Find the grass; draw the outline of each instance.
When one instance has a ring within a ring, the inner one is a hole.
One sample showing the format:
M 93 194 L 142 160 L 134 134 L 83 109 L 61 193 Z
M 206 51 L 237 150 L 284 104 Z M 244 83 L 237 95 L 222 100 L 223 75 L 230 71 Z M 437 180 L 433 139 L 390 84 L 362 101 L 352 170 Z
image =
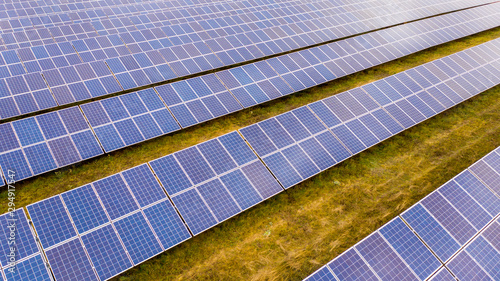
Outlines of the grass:
M 500 87 L 496 87 L 410 129 L 320 174 L 210 230 L 118 276 L 116 280 L 300 280 L 400 213 L 493 149 L 500 145 Z M 16 206 L 21 207 L 88 183 L 165 155 L 337 93 L 350 89 L 475 45 L 500 37 L 500 27 L 482 33 L 436 47 L 278 100 L 137 145 L 76 165 L 16 184 Z M 4 190 L 0 195 L 0 200 L 6 200 L 7 194 Z

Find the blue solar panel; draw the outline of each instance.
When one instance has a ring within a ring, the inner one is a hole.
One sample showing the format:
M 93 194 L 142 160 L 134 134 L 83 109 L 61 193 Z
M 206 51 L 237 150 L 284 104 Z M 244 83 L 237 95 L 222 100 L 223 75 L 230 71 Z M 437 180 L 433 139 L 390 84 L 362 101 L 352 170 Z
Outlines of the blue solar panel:
M 221 177 L 221 181 L 242 209 L 246 209 L 262 201 L 263 199 L 252 185 L 250 181 L 246 178 L 244 172 L 237 170 L 232 172 Z M 262 188 L 266 188 L 265 186 Z
M 0 216 L 0 221 L 3 226 L 0 234 L 2 238 L 2 243 L 0 243 L 0 249 L 2 256 L 0 259 L 1 264 L 4 268 L 12 261 L 18 261 L 27 257 L 39 251 L 34 237 L 23 209 L 17 209 L 16 211 L 7 213 Z M 16 249 L 13 253 L 12 249 Z M 15 233 L 14 237 L 11 235 Z
M 82 245 L 80 239 L 76 238 L 58 246 L 45 251 L 48 260 L 55 278 L 59 280 L 98 280 L 92 268 L 92 265 L 87 257 L 85 250 Z
M 337 162 L 340 162 L 348 158 L 352 155 L 336 137 L 330 132 L 324 132 L 316 137 L 316 138 L 320 143 L 330 154 Z
M 209 179 L 210 178 L 216 176 L 197 148 L 192 147 L 175 153 L 176 158 L 184 169 L 195 185 Z
M 500 239 L 498 236 L 498 234 L 500 230 L 500 222 L 497 220 L 498 221 L 494 222 L 483 231 L 482 236 L 494 247 L 500 254 Z
M 107 178 L 94 182 L 93 185 L 103 204 L 107 212 L 110 216 L 112 220 L 116 219 L 129 213 L 139 208 L 138 207 L 135 201 L 126 184 L 120 175 L 114 175 Z
M 415 123 L 419 123 L 426 119 L 426 117 L 421 113 L 410 103 L 406 100 L 401 100 L 396 103 L 396 104 L 399 108 L 407 114 Z
M 494 152 L 486 156 L 485 155 L 484 161 L 498 173 L 500 173 L 500 155 Z
M 311 160 L 299 146 L 295 145 L 282 150 L 282 153 L 300 175 L 304 179 L 308 178 L 320 172 L 320 170 Z
M 341 103 L 336 96 L 335 96 L 327 98 L 323 100 L 323 102 L 343 123 L 344 122 L 351 119 L 355 117 L 350 110 Z
M 464 250 L 474 259 L 477 264 L 481 266 L 483 270 L 491 276 L 494 281 L 500 278 L 500 254 L 486 239 L 481 236 L 477 236 Z
M 357 136 L 359 140 L 361 140 L 366 147 L 369 147 L 379 142 L 379 141 L 371 131 L 363 125 L 360 121 L 355 119 L 350 121 L 346 123 L 346 126 Z
M 492 218 L 480 205 L 461 188 L 455 182 L 451 181 L 440 188 L 439 193 L 460 212 L 461 215 L 465 217 L 470 224 L 478 231 L 484 227 Z
M 464 244 L 476 233 L 476 231 L 463 216 L 454 209 L 452 205 L 445 200 L 440 194 L 436 192 L 430 195 L 423 200 L 422 199 L 422 204 L 443 226 L 459 243 Z
M 133 266 L 126 253 L 115 231 L 111 225 L 107 225 L 82 236 L 82 240 L 89 255 L 97 274 L 101 280 L 106 280 L 120 273 Z
M 62 198 L 75 225 L 79 233 L 83 233 L 96 227 L 109 222 L 105 212 L 99 201 L 97 196 L 91 186 L 92 185 L 86 185 L 79 188 L 61 194 Z
M 340 125 L 331 129 L 332 131 L 335 135 L 349 150 L 351 153 L 356 154 L 360 152 L 366 148 L 364 144 L 344 125 Z
M 396 251 L 401 257 L 418 276 L 422 280 L 427 279 L 435 270 L 439 268 L 441 264 L 439 261 L 407 226 L 400 218 L 397 218 L 380 229 L 379 231 Z
M 246 166 L 241 169 L 246 176 L 263 198 L 266 199 L 284 190 L 282 188 L 273 176 L 268 171 L 264 165 L 260 161 L 256 161 Z
M 139 212 L 116 221 L 114 224 L 119 235 L 135 266 L 136 265 L 162 252 L 162 248 L 155 235 L 141 212 Z
M 72 237 L 76 236 L 76 232 L 71 221 L 59 196 L 56 196 L 27 206 L 30 218 L 33 222 L 34 226 L 43 248 L 47 248 L 62 242 Z
M 181 219 L 172 205 L 167 199 L 143 210 L 145 215 L 158 237 L 164 249 L 168 249 L 190 238 L 191 236 Z
M 482 160 L 469 167 L 470 172 L 471 171 L 481 180 L 492 190 L 498 195 L 500 194 L 500 175 L 493 170 L 484 160 Z
M 239 130 L 245 139 L 249 142 L 252 147 L 260 156 L 264 156 L 278 149 L 276 147 L 260 127 L 260 126 L 256 124 Z
M 353 281 L 361 280 L 366 281 L 370 281 L 379 280 L 376 276 L 372 269 L 368 266 L 354 249 L 350 249 L 337 258 L 330 262 L 328 265 L 335 274 L 340 280 Z
M 36 255 L 28 259 L 17 262 L 16 265 L 15 270 L 9 270 L 12 268 L 4 268 L 4 272 L 7 280 L 23 280 L 44 281 L 48 281 L 52 280 L 52 276 L 45 264 L 44 260 L 42 259 L 41 255 Z
M 492 280 L 487 274 L 470 256 L 466 251 L 462 251 L 448 263 L 447 262 L 447 266 L 454 275 L 461 280 Z
M 98 143 L 86 122 L 78 107 L 72 107 L 66 109 L 12 122 L 11 124 L 4 125 L 4 129 L 8 142 L 5 149 L 14 149 L 19 148 L 18 142 L 11 138 L 15 132 L 19 136 L 25 154 L 30 167 L 34 174 L 40 174 L 59 167 L 65 166 L 99 155 L 103 153 Z M 2 167 L 3 166 L 7 167 L 13 165 L 8 163 L 9 159 L 14 157 L 10 152 L 6 152 Z M 17 174 L 17 181 L 31 176 L 27 173 L 22 173 L 22 167 L 17 167 L 20 172 Z M 22 165 L 24 161 L 19 159 L 20 163 L 15 165 Z
M 241 210 L 240 208 L 232 198 L 232 197 L 222 184 L 219 179 L 216 179 L 197 187 L 198 192 L 200 193 L 204 200 L 218 220 L 219 222 L 224 220 L 240 212 Z
M 359 120 L 380 140 L 383 140 L 392 136 L 392 133 L 380 122 L 371 114 L 366 114 L 368 115 L 361 116 Z
M 191 189 L 172 198 L 173 201 L 176 206 L 193 234 L 195 235 L 213 226 L 218 223 L 214 216 L 202 200 L 196 189 Z
M 377 274 L 382 280 L 419 280 L 388 244 L 384 240 L 379 233 L 374 233 L 361 242 L 355 247 L 359 252 L 360 254 Z
M 114 150 L 123 146 L 127 146 L 148 139 L 172 132 L 180 128 L 168 110 L 163 104 L 161 100 L 153 89 L 149 89 L 83 105 L 82 109 L 96 132 L 100 141 L 104 144 L 106 151 Z
M 308 139 L 301 143 L 300 146 L 309 157 L 316 165 L 316 166 L 322 170 L 329 168 L 335 164 L 337 164 L 335 160 L 316 139 Z
M 144 207 L 158 201 L 163 200 L 166 196 L 163 190 L 158 182 L 149 168 L 147 164 L 144 164 L 122 172 L 124 178 L 133 193 L 135 198 L 139 203 L 141 207 Z
M 200 151 L 213 169 L 218 174 L 226 172 L 232 169 L 236 168 L 236 164 L 225 150 L 220 142 L 216 139 L 210 141 L 202 143 L 198 147 Z
M 233 132 L 220 137 L 219 136 L 219 140 L 239 166 L 247 163 L 258 158 L 256 156 L 251 149 L 245 142 L 237 132 Z
M 435 219 L 419 204 L 409 209 L 409 210 L 402 214 L 402 217 L 418 235 L 442 261 L 447 261 L 460 247 L 460 245 Z
M 277 152 L 262 159 L 264 162 L 278 179 L 281 184 L 286 188 L 288 188 L 303 180 L 298 172 L 297 172 L 283 155 L 281 152 Z

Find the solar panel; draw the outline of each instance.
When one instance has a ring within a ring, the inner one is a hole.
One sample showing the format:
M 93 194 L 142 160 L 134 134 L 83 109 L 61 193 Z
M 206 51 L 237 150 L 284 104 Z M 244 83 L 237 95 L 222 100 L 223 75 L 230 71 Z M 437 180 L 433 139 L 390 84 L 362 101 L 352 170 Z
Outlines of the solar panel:
M 15 270 L 11 270 L 11 267 L 4 268 L 3 270 L 7 280 L 29 280 L 44 281 L 48 281 L 52 280 L 52 276 L 44 261 L 40 253 L 25 260 L 19 261 L 16 263 Z
M 145 218 L 141 212 L 138 212 L 121 219 L 115 222 L 114 225 L 118 233 L 134 264 L 138 264 L 158 254 L 163 251 L 161 244 L 156 238 L 154 233 L 148 224 Z
M 9 266 L 25 259 L 39 253 L 39 249 L 32 231 L 25 214 L 24 209 L 17 209 L 16 211 L 7 213 L 0 216 L 0 222 L 6 227 L 2 227 L 1 235 L 2 237 L 2 242 L 0 245 L 0 250 L 2 253 L 2 258 L 0 258 L 1 266 L 4 268 L 8 268 Z M 25 267 L 28 268 L 32 261 L 27 261 Z M 24 269 L 20 268 L 19 274 L 24 274 Z M 15 251 L 11 250 L 15 248 Z
M 355 248 L 382 280 L 418 280 L 417 276 L 413 273 L 381 236 L 379 233 L 374 233 L 361 242 Z
M 234 132 L 150 162 L 151 166 L 165 188 L 193 234 L 197 234 L 278 193 L 282 191 L 279 185 L 252 152 L 250 148 L 238 134 Z
M 334 272 L 336 276 L 342 280 L 378 280 L 377 276 L 369 266 L 360 256 L 358 252 L 354 249 L 350 249 L 337 258 L 332 261 L 327 266 Z M 347 264 L 354 265 L 352 266 L 344 266 Z
M 380 233 L 421 280 L 425 280 L 442 265 L 440 262 L 418 238 L 405 224 L 400 218 L 397 218 L 387 224 L 379 230 Z
M 48 260 L 53 273 L 56 278 L 64 280 L 99 280 L 95 273 L 79 238 L 75 238 L 70 240 L 45 251 Z
M 6 155 L 2 155 L 4 166 L 11 166 L 20 171 L 19 175 L 23 178 L 65 165 L 77 162 L 100 153 L 97 145 L 92 140 L 91 131 L 72 136 L 72 141 L 68 138 L 49 141 L 50 147 L 42 144 L 27 148 L 24 153 L 11 151 Z M 182 89 L 196 89 L 198 93 L 205 93 L 214 92 L 216 88 L 220 91 L 220 95 L 215 97 L 207 96 L 205 100 L 190 100 L 186 103 L 172 106 L 171 110 L 183 126 L 189 126 L 241 108 L 234 96 L 238 96 L 240 91 L 227 92 L 213 74 L 199 78 L 189 80 L 190 85 Z M 105 149 L 109 151 L 147 139 L 173 130 L 178 126 L 166 109 L 153 112 L 148 116 L 134 116 L 132 120 L 118 120 L 112 125 L 99 127 L 94 129 Z M 442 108 L 440 103 L 448 107 L 454 104 L 446 95 L 451 95 L 442 83 L 436 88 L 429 88 L 427 92 L 420 92 L 415 96 L 409 96 L 408 101 L 400 100 L 402 96 L 388 84 L 380 84 L 384 81 L 379 81 L 374 84 L 382 89 L 396 104 L 389 104 L 383 107 L 401 124 L 407 128 L 433 115 L 431 107 L 438 113 Z M 335 129 L 339 136 L 353 152 L 357 152 L 371 145 L 377 139 L 385 139 L 388 135 L 384 126 L 393 133 L 400 130 L 399 126 L 385 116 L 383 112 L 373 112 L 374 118 L 379 119 L 376 123 L 370 116 L 362 117 L 362 124 L 355 122 L 343 127 Z M 423 70 L 429 68 L 442 77 L 450 77 L 440 74 L 440 67 L 449 72 L 443 64 L 435 64 L 431 63 L 417 68 L 418 72 L 412 72 L 408 71 L 408 75 L 399 74 L 386 80 L 403 89 L 403 84 L 394 82 L 401 80 L 415 91 L 420 89 L 411 79 L 416 74 L 415 81 L 423 81 L 420 73 L 432 81 L 432 72 Z M 279 78 L 266 62 L 260 62 L 231 70 L 239 76 L 240 81 L 244 77 L 257 81 L 264 77 L 270 81 Z M 341 111 L 336 111 L 342 121 L 347 121 L 353 111 L 357 115 L 364 111 L 357 101 L 353 102 L 347 93 L 339 95 L 343 103 L 349 106 L 348 110 L 335 99 L 328 99 L 324 101 L 329 106 Z M 294 64 L 298 63 L 303 66 L 333 57 L 332 53 L 324 47 L 297 54 L 291 54 L 288 60 Z M 76 72 L 55 70 L 51 70 L 55 75 L 53 80 L 57 85 L 65 77 L 72 78 L 79 70 L 79 75 L 92 72 L 90 68 L 78 64 Z M 337 122 L 327 109 L 318 108 L 321 104 L 310 105 L 326 124 L 330 127 Z M 449 59 L 442 59 L 449 65 L 465 63 L 460 61 L 454 62 L 463 56 L 471 63 L 472 57 L 465 55 L 460 56 L 456 55 Z M 94 121 L 96 112 L 95 105 L 88 104 L 82 107 L 87 113 L 89 119 Z M 387 103 L 379 98 L 383 97 L 372 88 L 367 86 L 363 87 L 379 102 Z M 152 90 L 148 90 L 148 98 L 157 100 Z M 164 95 L 164 89 L 160 95 L 169 104 L 172 99 Z M 140 108 L 125 109 L 135 113 L 142 112 Z M 134 101 L 133 93 L 124 100 Z M 286 89 L 277 85 L 281 83 L 272 83 L 279 89 Z M 114 103 L 108 101 L 99 103 L 109 103 L 112 108 Z M 103 68 L 93 64 L 95 70 Z M 230 86 L 229 80 L 225 79 L 225 84 Z M 464 78 L 471 74 L 465 72 Z M 382 119 L 390 123 L 385 125 Z M 240 98 L 240 102 L 244 104 L 244 100 Z M 367 130 L 365 126 L 372 127 Z M 366 102 L 362 107 L 367 107 Z M 358 132 L 353 136 L 353 131 Z M 152 59 L 152 54 L 148 53 Z M 205 90 L 210 87 L 210 91 Z M 280 73 L 279 68 L 275 67 Z
M 92 232 L 82 236 L 82 240 L 100 279 L 105 280 L 110 278 L 133 266 L 127 254 L 120 241 L 116 232 L 110 224 Z

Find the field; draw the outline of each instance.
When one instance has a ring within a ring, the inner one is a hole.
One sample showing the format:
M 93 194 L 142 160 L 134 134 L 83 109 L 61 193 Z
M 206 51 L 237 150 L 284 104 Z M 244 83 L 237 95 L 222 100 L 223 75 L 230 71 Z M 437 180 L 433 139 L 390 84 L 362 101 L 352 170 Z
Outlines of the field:
M 409 207 L 493 149 L 500 145 L 500 87 L 495 87 L 392 138 L 294 187 L 144 263 L 118 276 L 116 280 L 300 280 Z M 278 100 L 137 145 L 70 167 L 16 184 L 16 207 L 21 207 L 88 183 L 154 159 L 340 92 L 365 84 L 487 41 L 500 37 L 500 27 L 482 33 L 436 47 Z M 7 194 L 3 191 L 0 198 L 6 200 Z M 8 208 L 4 204 L 3 213 Z

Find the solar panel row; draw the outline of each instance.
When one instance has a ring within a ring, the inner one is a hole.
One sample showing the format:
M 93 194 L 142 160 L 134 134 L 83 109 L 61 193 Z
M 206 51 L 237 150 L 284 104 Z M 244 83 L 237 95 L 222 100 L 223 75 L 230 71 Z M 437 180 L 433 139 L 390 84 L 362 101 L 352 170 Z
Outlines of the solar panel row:
M 302 108 L 266 120 L 239 130 L 252 147 L 286 189 L 334 165 L 339 162 L 372 146 L 465 100 L 495 85 L 500 82 L 499 41 L 492 41 L 487 43 L 420 66 L 308 105 L 308 109 Z M 322 121 L 312 117 L 305 121 L 303 114 L 311 115 L 309 109 Z
M 199 77 L 189 79 L 145 90 L 86 104 L 80 106 L 105 151 L 108 152 L 203 122 L 313 86 L 408 54 L 419 50 L 496 26 L 494 19 L 500 12 L 500 4 L 494 4 L 483 7 L 476 8 L 391 28 L 322 46 L 235 68 Z M 30 159 L 24 161 L 20 151 L 12 152 L 11 147 L 0 150 L 0 163 L 5 169 L 14 168 L 27 172 L 18 173 L 19 180 L 53 169 L 54 164 L 48 163 L 36 172 L 28 172 Z M 364 87 L 379 103 L 398 116 L 397 106 L 388 105 L 389 101 L 395 101 L 402 95 L 388 92 L 389 98 L 379 94 L 378 90 L 386 91 L 385 81 L 380 81 L 375 85 L 369 85 Z M 389 84 L 400 90 L 405 90 L 396 84 L 399 80 L 412 81 L 401 73 L 397 78 L 388 78 Z M 453 104 L 433 89 L 432 91 L 447 108 Z M 408 74 L 424 86 L 428 83 L 412 70 Z M 417 99 L 427 98 L 427 94 L 419 94 L 419 98 L 413 97 L 409 101 L 424 110 Z M 398 125 L 387 124 L 389 131 L 393 134 L 398 132 Z M 435 31 L 434 26 L 440 22 L 449 22 L 447 26 Z M 446 62 L 451 68 L 455 68 L 455 62 L 447 57 Z M 433 112 L 443 110 L 430 101 Z M 427 67 L 436 67 L 430 65 L 417 68 L 427 73 Z M 459 89 L 454 82 L 447 82 L 455 90 Z M 402 119 L 403 124 L 412 124 L 412 120 Z M 363 122 L 372 122 L 371 118 L 363 116 Z M 378 137 L 386 137 L 386 132 L 379 132 Z M 90 141 L 90 132 L 86 132 L 86 140 Z M 405 106 L 404 101 L 398 101 L 398 106 Z M 88 69 L 82 69 L 81 73 L 91 73 Z M 434 83 L 436 78 L 428 78 Z M 95 147 L 93 155 L 98 155 Z M 363 145 L 352 150 L 362 149 Z M 53 162 L 49 156 L 47 162 Z M 76 163 L 76 159 L 67 163 Z M 423 117 L 413 116 L 419 120 Z M 470 74 L 463 76 L 469 79 Z M 79 161 L 89 157 L 82 157 Z M 321 105 L 312 105 L 316 108 Z M 437 88 L 443 90 L 443 86 Z
M 161 24 L 172 24 L 198 22 L 204 22 L 206 26 L 226 22 L 225 18 L 237 15 L 244 15 L 243 22 L 262 21 L 272 13 L 273 18 L 282 17 L 290 21 L 296 15 L 300 17 L 305 13 L 316 10 L 328 12 L 323 14 L 334 15 L 348 13 L 337 19 L 338 23 L 348 23 L 355 19 L 360 19 L 372 25 L 380 24 L 381 21 L 393 21 L 383 7 L 387 5 L 382 1 L 361 1 L 357 3 L 337 1 L 238 1 L 201 4 L 197 6 L 171 8 L 162 1 L 136 3 L 121 7 L 113 4 L 113 9 L 102 10 L 98 7 L 82 7 L 86 4 L 73 5 L 71 10 L 61 11 L 54 13 L 44 13 L 40 11 L 39 15 L 28 15 L 24 17 L 0 20 L 0 26 L 2 33 L 15 33 L 20 31 L 38 29 L 49 29 L 55 27 L 55 34 L 62 34 L 57 27 L 66 26 L 72 26 L 65 30 L 69 32 L 80 29 L 81 34 L 85 33 L 81 29 L 104 31 L 124 19 L 129 27 L 135 25 L 141 29 L 157 26 Z M 456 10 L 490 2 L 478 0 L 467 3 L 455 1 L 442 1 L 431 3 L 419 3 L 406 0 L 403 5 L 395 7 L 395 16 L 399 18 L 411 15 L 412 19 L 428 16 L 427 6 L 432 6 L 436 13 Z M 22 44 L 30 41 L 27 33 L 18 33 L 14 36 L 9 38 L 22 39 Z M 231 20 L 228 24 L 237 24 L 243 21 Z M 7 12 L 2 10 L 0 5 L 0 18 Z M 57 9 L 64 8 L 64 3 L 60 3 Z M 83 8 L 82 12 L 77 12 L 78 8 Z M 104 0 L 94 4 L 105 3 Z M 131 6 L 134 11 L 128 9 Z M 282 13 L 287 13 L 287 17 Z
M 152 30 L 138 30 L 127 33 L 114 34 L 64 42 L 52 43 L 2 52 L 0 62 L 0 118 L 7 118 L 122 91 L 221 67 L 331 40 L 331 36 L 341 37 L 362 32 L 354 31 L 339 35 L 323 35 L 314 40 L 309 38 L 302 43 L 285 43 L 279 36 L 265 34 L 263 28 L 256 25 L 253 31 L 246 31 L 249 27 L 226 33 L 209 35 L 202 27 L 193 28 L 188 26 L 178 31 L 165 32 L 158 27 Z M 367 52 L 355 57 L 369 56 L 369 61 L 364 65 L 372 65 L 377 62 L 376 55 L 385 56 L 399 46 L 401 42 L 387 50 L 377 41 L 377 49 L 374 54 Z M 425 43 L 418 42 L 414 39 L 405 39 L 403 48 L 414 49 L 413 44 L 422 45 L 443 40 L 431 35 L 430 41 L 427 35 L 422 39 Z M 195 39 L 186 39 L 172 44 L 173 36 L 192 38 L 183 29 L 200 30 Z M 287 36 L 291 40 L 300 34 L 309 36 L 304 30 L 298 31 L 291 30 Z M 396 40 L 399 36 L 395 33 L 387 33 L 382 40 Z M 430 26 L 419 27 L 424 29 L 435 28 L 438 22 L 432 22 Z M 301 73 L 292 75 L 288 82 L 299 84 L 294 77 Z M 452 37 L 447 30 L 441 30 L 441 36 Z M 290 47 L 278 47 L 279 39 L 286 45 Z M 412 27 L 413 35 L 418 34 L 418 27 Z M 352 67 L 345 66 L 347 73 L 352 72 Z M 322 69 L 324 75 L 329 74 L 327 69 Z M 226 24 L 227 28 L 235 28 L 230 24 Z M 450 32 L 454 33 L 456 28 L 451 28 Z M 241 25 L 249 25 L 244 20 Z M 250 32 L 254 35 L 242 35 Z M 365 28 L 361 30 L 367 31 L 372 29 Z M 306 31 L 312 29 L 305 26 Z M 346 70 L 338 70 L 344 74 Z M 471 29 L 465 29 L 466 34 Z M 325 80 L 319 77 L 315 80 Z M 462 33 L 463 29 L 456 32 Z M 379 53 L 385 51 L 385 55 Z M 353 62 L 360 67 L 359 63 Z
M 7 123 L 0 124 L 0 132 L 2 139 L 0 146 L 0 162 L 4 175 L 8 175 L 10 170 L 15 171 L 15 180 L 17 181 L 52 170 L 88 159 L 104 153 L 78 106 Z
M 498 217 L 500 213 L 500 147 L 492 152 L 426 197 L 418 203 L 336 258 L 307 278 L 308 280 L 455 280 L 455 276 L 460 280 L 496 280 L 500 277 L 498 269 L 500 265 L 500 242 L 498 234 L 500 226 Z
M 143 164 L 134 168 L 28 206 L 28 211 L 32 220 L 36 221 L 35 228 L 56 280 L 106 280 L 192 237 L 167 197 L 165 193 L 147 164 Z
M 270 173 L 237 132 L 228 134 L 150 162 L 151 167 L 161 182 L 193 234 L 198 234 L 272 196 L 283 190 Z
M 293 173 L 303 178 L 314 174 L 314 169 L 324 168 L 341 159 L 337 156 L 340 150 L 347 156 L 353 153 L 339 134 L 329 128 L 314 114 L 309 105 L 241 130 L 248 144 L 237 131 L 166 156 L 126 171 L 28 206 L 28 210 L 55 277 L 66 280 L 99 279 L 107 279 L 189 238 L 188 228 L 195 235 L 282 191 L 277 179 L 287 188 L 292 184 L 284 181 L 283 174 L 289 173 L 292 180 L 297 178 Z M 401 216 L 427 244 L 443 238 L 463 246 L 471 236 L 470 228 L 477 232 L 495 212 L 486 202 L 495 198 L 491 193 L 479 195 L 457 183 L 473 198 L 447 196 L 437 192 Z M 347 268 L 365 270 L 356 274 L 374 278 L 378 274 L 399 280 L 419 278 L 439 268 L 428 251 L 401 220 L 397 219 L 352 252 L 349 260 L 361 266 Z M 384 128 L 389 119 L 402 130 L 406 128 L 398 122 L 399 118 L 380 108 L 387 119 L 378 119 L 371 106 L 377 101 L 359 89 L 334 96 L 338 101 L 324 103 L 325 112 L 330 111 L 330 116 L 344 116 L 357 111 L 358 116 L 342 123 L 355 139 L 364 123 L 349 127 L 349 122 L 374 115 L 364 132 L 371 133 L 374 128 Z M 500 40 L 494 40 L 448 57 L 464 58 L 464 73 L 482 73 L 488 69 L 499 71 L 498 61 L 487 54 L 500 55 Z M 499 155 L 484 160 L 470 169 L 485 182 L 495 183 L 493 190 L 499 191 L 500 175 L 494 170 L 499 168 Z M 452 78 L 426 74 L 429 79 L 426 90 L 459 78 L 458 74 Z M 429 217 L 422 229 L 411 220 L 413 212 Z M 256 155 L 277 155 L 276 150 L 280 153 L 281 162 L 264 160 L 271 172 Z M 461 224 L 463 231 L 458 232 L 446 220 L 453 216 L 453 221 L 465 221 L 471 225 Z M 436 71 L 443 67 L 440 61 L 446 61 L 446 57 L 424 66 Z M 471 216 L 466 208 L 474 208 L 474 200 L 485 210 Z M 398 245 L 399 241 L 412 244 L 411 249 L 418 249 L 417 255 Z M 491 75 L 490 84 L 500 84 L 500 75 Z M 481 80 L 472 81 L 474 85 L 480 85 L 489 79 L 478 75 Z M 440 245 L 430 247 L 433 253 L 439 253 Z M 400 91 L 408 99 L 416 94 Z M 163 204 L 156 213 L 148 210 Z M 359 115 L 365 107 L 373 111 Z M 402 114 L 414 115 L 404 107 Z M 498 202 L 489 203 L 500 211 Z M 465 85 L 465 80 L 458 80 L 458 85 Z M 482 85 L 483 91 L 493 85 Z M 392 261 L 389 267 L 382 261 Z M 455 93 L 450 89 L 444 95 Z M 377 126 L 373 126 L 378 120 L 383 120 Z M 466 65 L 465 60 L 475 66 Z M 336 109 L 329 109 L 334 103 Z M 441 212 L 451 212 L 446 216 Z M 333 274 L 327 270 L 324 274 Z M 496 68 L 487 67 L 493 64 Z
M 81 21 L 87 21 L 102 17 L 114 17 L 122 15 L 131 15 L 147 11 L 151 11 L 161 8 L 168 8 L 194 7 L 219 2 L 215 0 L 203 1 L 143 1 L 139 4 L 132 4 L 128 1 L 52 1 L 48 0 L 38 1 L 23 0 L 19 1 L 11 0 L 2 0 L 0 4 L 0 19 L 18 19 L 16 26 L 29 26 L 30 21 L 35 26 L 50 22 L 57 24 L 62 22 Z

